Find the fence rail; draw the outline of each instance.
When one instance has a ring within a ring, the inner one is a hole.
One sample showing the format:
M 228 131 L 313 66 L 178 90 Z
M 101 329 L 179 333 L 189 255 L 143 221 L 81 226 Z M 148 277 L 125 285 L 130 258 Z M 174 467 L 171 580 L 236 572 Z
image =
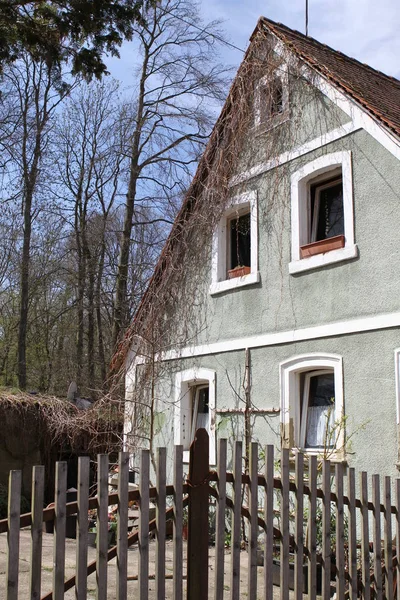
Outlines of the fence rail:
M 217 470 L 210 470 L 208 456 L 208 436 L 205 430 L 198 430 L 190 454 L 189 473 L 184 477 L 183 452 L 181 445 L 174 448 L 174 472 L 172 485 L 167 485 L 167 452 L 165 448 L 157 449 L 155 486 L 150 488 L 150 455 L 148 449 L 141 452 L 139 489 L 130 491 L 128 482 L 129 458 L 127 453 L 120 453 L 118 491 L 109 495 L 108 486 L 109 463 L 107 455 L 99 455 L 97 467 L 97 497 L 89 498 L 89 458 L 79 458 L 77 501 L 66 503 L 67 476 L 66 463 L 57 462 L 54 507 L 43 509 L 44 467 L 34 467 L 32 478 L 32 513 L 20 515 L 21 472 L 10 471 L 8 518 L 0 522 L 0 533 L 7 533 L 6 600 L 18 600 L 19 580 L 20 528 L 31 526 L 29 599 L 60 600 L 68 589 L 75 587 L 76 600 L 87 599 L 87 577 L 95 572 L 97 600 L 106 600 L 110 585 L 108 579 L 108 563 L 116 557 L 116 596 L 118 600 L 127 600 L 129 586 L 134 582 L 139 600 L 149 600 L 149 579 L 155 579 L 155 598 L 183 600 L 184 594 L 190 600 L 221 599 L 238 600 L 245 594 L 249 600 L 273 600 L 274 585 L 278 585 L 281 600 L 288 600 L 291 588 L 297 600 L 306 595 L 311 600 L 320 595 L 327 600 L 335 593 L 337 600 L 375 599 L 380 600 L 400 600 L 399 578 L 400 524 L 400 480 L 360 473 L 357 493 L 356 475 L 353 468 L 345 470 L 342 464 L 296 454 L 294 461 L 288 450 L 281 450 L 277 462 L 272 445 L 261 452 L 254 442 L 249 449 L 248 473 L 242 473 L 243 458 L 241 442 L 235 442 L 231 462 L 234 471 L 228 472 L 227 440 L 220 440 Z M 42 526 L 47 521 L 54 521 L 53 557 L 54 561 L 52 590 L 42 594 Z M 76 571 L 73 577 L 65 578 L 66 522 L 70 515 L 76 515 Z M 88 510 L 97 509 L 96 559 L 88 562 Z M 115 546 L 109 548 L 108 513 L 110 505 L 117 505 L 117 537 Z M 172 541 L 172 575 L 166 573 L 167 523 L 173 521 Z M 128 506 L 131 501 L 138 504 L 138 526 L 130 532 L 128 525 Z M 137 543 L 138 549 L 137 577 L 129 571 L 128 549 Z M 187 509 L 188 531 L 186 554 L 183 539 L 183 526 Z M 150 550 L 154 560 L 154 576 L 149 571 Z M 215 547 L 210 550 L 210 523 L 215 542 Z M 150 517 L 150 502 L 156 506 L 155 518 Z M 259 473 L 260 459 L 262 453 L 264 474 Z M 209 569 L 210 551 L 213 556 L 213 570 Z M 150 532 L 155 532 L 155 542 L 150 541 Z M 184 565 L 187 573 L 187 582 L 184 586 Z M 172 577 L 172 588 L 165 585 Z M 248 573 L 244 591 L 243 580 Z M 229 555 L 225 550 L 229 541 Z

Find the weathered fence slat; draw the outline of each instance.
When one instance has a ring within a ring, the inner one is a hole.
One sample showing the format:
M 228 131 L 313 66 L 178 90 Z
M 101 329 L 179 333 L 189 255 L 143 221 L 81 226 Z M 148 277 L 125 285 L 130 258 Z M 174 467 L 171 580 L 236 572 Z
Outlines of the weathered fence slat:
M 336 505 L 336 596 L 337 600 L 344 600 L 345 596 L 345 548 L 344 525 L 344 508 L 343 499 L 344 493 L 343 470 L 343 464 L 338 462 L 335 466 L 335 484 L 337 500 Z
M 79 457 L 78 464 L 78 493 L 77 500 L 78 504 L 76 546 L 76 600 L 86 600 L 87 596 L 87 570 L 88 548 L 88 508 L 89 486 L 89 475 L 90 461 L 89 457 Z
M 56 462 L 56 469 L 55 494 L 55 512 L 54 529 L 53 552 L 53 600 L 64 600 L 65 551 L 66 515 L 66 500 L 67 478 L 67 462 Z
M 264 584 L 265 590 L 264 594 L 265 600 L 273 600 L 273 560 L 274 538 L 273 530 L 274 508 L 274 446 L 268 445 L 266 449 L 266 459 L 265 472 L 266 486 L 264 500 L 264 518 L 266 526 L 266 531 L 264 545 Z
M 241 514 L 241 498 L 242 452 L 242 442 L 236 441 L 234 446 L 233 467 L 233 475 L 234 479 L 233 486 L 233 498 L 234 508 L 232 513 L 231 558 L 231 600 L 239 600 L 240 596 L 240 536 Z
M 187 567 L 187 600 L 203 600 L 208 597 L 208 547 L 209 543 L 208 528 L 208 512 L 209 494 L 208 487 L 209 465 L 209 437 L 206 429 L 200 429 L 196 431 L 194 440 L 190 448 L 190 459 L 188 483 L 189 489 L 188 534 Z
M 12 470 L 9 474 L 8 499 L 8 525 L 7 542 L 8 546 L 7 569 L 7 600 L 18 600 L 19 553 L 20 521 L 21 482 L 22 478 L 21 471 Z
M 387 476 L 384 479 L 384 530 L 385 574 L 385 595 L 388 600 L 393 600 L 393 550 L 392 546 L 393 542 L 392 537 L 392 526 L 391 503 L 391 478 Z
M 358 593 L 357 562 L 357 537 L 356 504 L 355 481 L 355 472 L 354 468 L 349 468 L 347 479 L 347 492 L 349 500 L 348 511 L 349 550 L 349 576 L 350 596 L 350 600 L 356 600 Z
M 295 481 L 296 489 L 295 496 L 296 500 L 295 527 L 295 572 L 294 576 L 295 600 L 301 600 L 303 596 L 303 583 L 304 541 L 303 537 L 304 517 L 304 456 L 302 453 L 297 453 L 295 459 Z
M 139 569 L 138 573 L 139 585 L 139 600 L 148 600 L 148 586 L 149 564 L 149 492 L 150 470 L 150 455 L 149 450 L 141 450 L 140 475 L 139 487 L 140 495 L 139 520 Z
M 376 600 L 382 600 L 382 563 L 381 540 L 381 524 L 380 501 L 380 477 L 377 473 L 372 476 L 372 501 L 374 506 L 373 515 L 373 535 L 374 557 L 374 582 L 375 596 Z
M 107 600 L 107 575 L 108 563 L 107 559 L 108 539 L 108 478 L 109 462 L 108 455 L 102 454 L 98 454 L 98 461 L 97 488 L 98 507 L 97 512 L 96 541 L 96 554 L 97 558 L 96 567 L 96 579 L 97 585 L 96 596 L 96 600 Z
M 325 600 L 330 600 L 330 586 L 331 564 L 330 524 L 331 518 L 331 503 L 330 499 L 331 495 L 330 469 L 331 469 L 329 460 L 324 460 L 322 466 L 322 488 L 323 492 L 322 507 L 322 598 Z
M 118 496 L 117 521 L 117 565 L 116 582 L 117 600 L 126 600 L 127 596 L 127 572 L 128 550 L 128 503 L 129 465 L 129 454 L 126 452 L 119 452 L 119 459 Z
M 309 554 L 308 567 L 308 600 L 316 600 L 317 590 L 317 567 L 316 554 L 317 548 L 316 544 L 317 530 L 317 457 L 313 455 L 309 457 L 309 486 L 310 492 L 309 499 L 308 542 L 307 546 Z
M 281 517 L 280 521 L 281 525 L 280 562 L 280 594 L 281 600 L 289 600 L 289 532 L 290 534 L 289 525 L 290 512 L 289 499 L 290 482 L 289 479 L 289 449 L 283 448 L 281 454 L 281 480 L 282 484 L 281 499 Z
M 156 563 L 155 567 L 156 581 L 156 596 L 157 600 L 165 600 L 165 583 L 166 533 L 166 521 L 165 517 L 166 509 L 166 448 L 158 448 L 157 465 L 157 480 L 156 484 L 157 488 L 156 511 Z
M 397 600 L 400 600 L 400 479 L 396 479 L 396 487 L 395 491 L 396 503 L 396 517 L 395 521 L 396 525 L 395 531 L 396 541 L 396 555 L 397 559 L 396 564 L 396 582 Z
M 257 553 L 258 531 L 258 444 L 253 442 L 250 445 L 250 455 L 249 468 L 250 484 L 248 489 L 250 516 L 248 550 L 248 596 L 249 600 L 256 600 L 257 592 Z
M 31 538 L 30 571 L 30 596 L 31 600 L 39 600 L 41 593 L 42 543 L 43 521 L 44 482 L 45 471 L 43 466 L 34 466 L 32 473 L 32 515 Z
M 173 600 L 183 600 L 183 555 L 182 540 L 183 518 L 183 445 L 175 446 L 174 455 L 174 484 L 173 507 L 174 511 L 173 532 Z
M 218 466 L 218 501 L 216 515 L 216 537 L 215 546 L 216 554 L 215 577 L 215 600 L 219 600 L 223 598 L 224 588 L 224 565 L 225 543 L 225 519 L 226 497 L 226 482 L 227 460 L 227 439 L 219 439 Z
M 370 568 L 369 545 L 369 524 L 368 501 L 368 487 L 367 472 L 360 472 L 360 488 L 361 510 L 362 519 L 361 526 L 361 533 L 362 537 L 361 546 L 362 578 L 363 590 L 363 600 L 370 600 Z

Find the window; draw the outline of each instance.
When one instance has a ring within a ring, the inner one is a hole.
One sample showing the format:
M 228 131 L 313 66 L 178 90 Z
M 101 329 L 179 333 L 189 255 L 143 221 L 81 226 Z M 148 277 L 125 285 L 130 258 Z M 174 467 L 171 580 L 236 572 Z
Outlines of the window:
M 289 114 L 288 106 L 289 102 L 288 93 L 288 75 L 286 65 L 282 65 L 271 74 L 261 79 L 257 86 L 255 96 L 255 125 L 265 130 L 275 126 L 281 123 L 288 118 Z
M 281 419 L 282 443 L 285 447 L 294 448 L 300 448 L 306 451 L 319 453 L 329 451 L 330 455 L 338 455 L 344 449 L 343 392 L 342 361 L 340 356 L 320 354 L 299 356 L 280 364 L 281 392 Z
M 295 273 L 356 257 L 358 253 L 357 247 L 354 243 L 354 227 L 353 204 L 351 158 L 351 152 L 339 152 L 323 156 L 306 165 L 292 175 L 291 188 L 292 250 L 292 260 L 289 266 L 289 272 Z
M 233 199 L 222 216 L 213 237 L 212 264 L 212 280 L 209 293 L 214 294 L 259 282 L 258 264 L 257 197 L 254 190 Z
M 202 368 L 185 370 L 176 374 L 175 395 L 174 436 L 175 444 L 179 444 L 183 445 L 185 462 L 189 461 L 189 451 L 191 443 L 193 442 L 196 430 L 200 428 L 205 428 L 208 432 L 210 439 L 210 462 L 215 463 L 215 372 L 211 370 Z

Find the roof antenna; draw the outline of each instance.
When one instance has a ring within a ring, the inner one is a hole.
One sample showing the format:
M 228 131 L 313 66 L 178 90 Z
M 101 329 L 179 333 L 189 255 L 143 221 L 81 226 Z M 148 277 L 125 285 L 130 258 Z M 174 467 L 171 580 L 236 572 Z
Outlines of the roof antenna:
M 306 4 L 305 19 L 305 35 L 308 36 L 308 0 L 306 0 Z

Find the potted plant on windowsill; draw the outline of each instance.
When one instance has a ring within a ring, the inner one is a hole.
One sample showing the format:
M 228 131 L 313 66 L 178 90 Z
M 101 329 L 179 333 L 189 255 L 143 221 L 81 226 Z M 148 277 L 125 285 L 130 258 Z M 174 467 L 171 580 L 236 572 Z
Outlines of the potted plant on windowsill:
M 228 278 L 231 279 L 239 277 L 242 277 L 251 273 L 251 267 L 247 266 L 239 265 L 234 268 L 229 270 L 228 271 Z

